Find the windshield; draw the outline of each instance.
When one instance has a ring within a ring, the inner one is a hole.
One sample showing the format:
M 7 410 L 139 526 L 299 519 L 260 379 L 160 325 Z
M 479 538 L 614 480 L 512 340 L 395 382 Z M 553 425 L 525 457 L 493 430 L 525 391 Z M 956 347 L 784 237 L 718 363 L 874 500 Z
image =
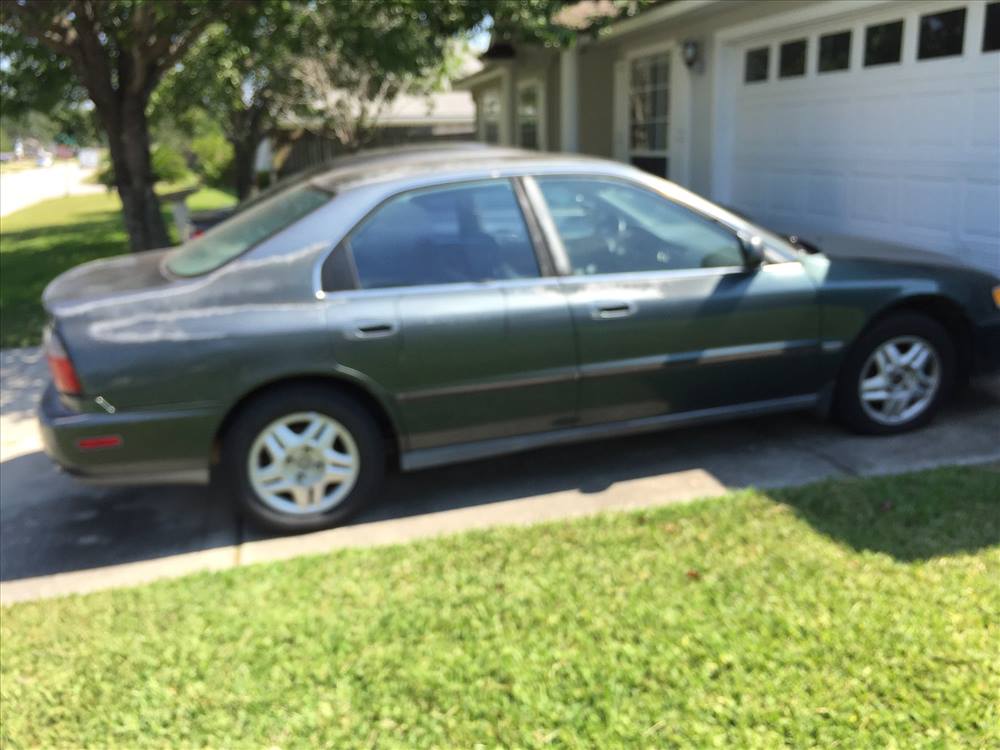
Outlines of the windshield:
M 198 276 L 215 270 L 281 230 L 287 227 L 330 200 L 331 193 L 308 185 L 296 185 L 273 196 L 219 224 L 204 234 L 183 244 L 167 258 L 166 267 L 169 272 L 177 276 Z

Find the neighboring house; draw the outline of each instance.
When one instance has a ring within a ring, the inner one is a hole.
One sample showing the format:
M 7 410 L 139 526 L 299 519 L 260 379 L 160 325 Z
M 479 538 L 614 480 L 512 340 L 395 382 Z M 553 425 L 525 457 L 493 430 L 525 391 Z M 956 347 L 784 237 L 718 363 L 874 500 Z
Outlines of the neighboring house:
M 366 147 L 388 146 L 421 141 L 450 140 L 471 140 L 475 138 L 475 105 L 468 91 L 445 91 L 426 96 L 401 96 L 392 101 L 378 116 L 376 131 Z M 288 125 L 285 130 L 298 130 L 288 152 L 277 166 L 281 175 L 290 174 L 343 153 L 347 150 L 335 138 L 310 131 L 308 126 Z M 269 141 L 263 147 L 267 153 L 258 152 L 258 166 L 271 163 L 271 145 Z
M 831 232 L 883 239 L 951 253 L 1000 273 L 1000 1 L 972 0 L 674 0 L 613 24 L 596 39 L 583 38 L 570 50 L 496 44 L 483 57 L 485 68 L 455 84 L 472 92 L 477 105 L 477 135 L 485 141 L 552 150 L 575 151 L 625 161 L 668 178 L 776 228 L 805 234 Z

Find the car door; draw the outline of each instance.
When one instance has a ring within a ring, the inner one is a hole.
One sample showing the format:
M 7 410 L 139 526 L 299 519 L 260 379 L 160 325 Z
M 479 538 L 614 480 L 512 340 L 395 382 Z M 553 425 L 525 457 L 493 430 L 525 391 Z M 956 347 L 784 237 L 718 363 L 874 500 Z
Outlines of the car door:
M 541 216 L 564 273 L 562 283 L 576 328 L 580 374 L 580 423 L 590 424 L 772 401 L 816 393 L 820 386 L 818 360 L 819 321 L 814 286 L 798 262 L 768 263 L 754 269 L 746 265 L 742 243 L 734 231 L 639 184 L 614 178 L 579 176 L 540 176 L 526 182 L 530 194 L 544 206 Z
M 328 295 L 337 362 L 363 374 L 392 401 L 407 433 L 406 448 L 415 451 L 548 430 L 573 421 L 576 407 L 576 350 L 568 303 L 526 220 L 518 187 L 508 179 L 492 179 L 406 191 L 384 202 L 343 244 L 344 262 L 353 269 L 357 291 Z

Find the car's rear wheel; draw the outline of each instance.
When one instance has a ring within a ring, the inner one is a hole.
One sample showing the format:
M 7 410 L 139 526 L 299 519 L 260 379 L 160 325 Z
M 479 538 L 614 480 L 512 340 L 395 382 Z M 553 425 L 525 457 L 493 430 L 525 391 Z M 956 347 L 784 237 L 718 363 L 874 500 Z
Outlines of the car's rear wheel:
M 946 330 L 937 322 L 925 316 L 912 313 L 901 313 L 879 322 L 860 338 L 847 356 L 838 385 L 838 411 L 843 421 L 855 431 L 870 434 L 894 434 L 919 427 L 929 422 L 954 384 L 956 359 L 954 347 Z
M 376 422 L 366 409 L 343 394 L 317 387 L 276 390 L 254 400 L 238 415 L 224 438 L 222 468 L 239 510 L 254 523 L 271 531 L 302 532 L 330 527 L 342 522 L 363 507 L 380 485 L 386 469 L 383 440 Z

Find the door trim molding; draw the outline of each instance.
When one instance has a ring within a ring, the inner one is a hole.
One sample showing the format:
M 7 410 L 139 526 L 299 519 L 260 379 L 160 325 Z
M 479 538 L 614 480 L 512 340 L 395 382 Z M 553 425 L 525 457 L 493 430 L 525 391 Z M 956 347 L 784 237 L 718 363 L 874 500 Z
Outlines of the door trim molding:
M 821 348 L 821 341 L 814 339 L 776 341 L 680 352 L 674 354 L 658 355 L 584 365 L 581 369 L 581 377 L 602 377 L 658 370 L 685 365 L 708 365 L 777 357 L 793 356 L 817 353 Z
M 576 380 L 578 376 L 577 366 L 566 366 L 547 370 L 537 371 L 528 375 L 450 386 L 444 386 L 401 392 L 396 397 L 399 402 L 412 402 L 427 398 L 437 398 L 487 392 L 491 391 L 551 384 Z
M 590 425 L 540 433 L 404 452 L 401 457 L 401 470 L 409 471 L 531 450 L 542 447 L 575 443 L 597 438 L 603 438 L 642 433 L 789 411 L 804 410 L 817 407 L 820 395 L 814 393 L 722 407 L 717 407 L 609 423 Z
M 395 398 L 401 402 L 410 402 L 422 399 L 454 396 L 571 381 L 577 379 L 612 376 L 657 370 L 686 365 L 710 365 L 778 357 L 797 356 L 838 350 L 840 342 L 814 339 L 766 342 L 655 355 L 630 359 L 594 363 L 578 367 L 564 367 L 534 372 L 528 375 L 450 386 L 444 386 L 400 392 Z

